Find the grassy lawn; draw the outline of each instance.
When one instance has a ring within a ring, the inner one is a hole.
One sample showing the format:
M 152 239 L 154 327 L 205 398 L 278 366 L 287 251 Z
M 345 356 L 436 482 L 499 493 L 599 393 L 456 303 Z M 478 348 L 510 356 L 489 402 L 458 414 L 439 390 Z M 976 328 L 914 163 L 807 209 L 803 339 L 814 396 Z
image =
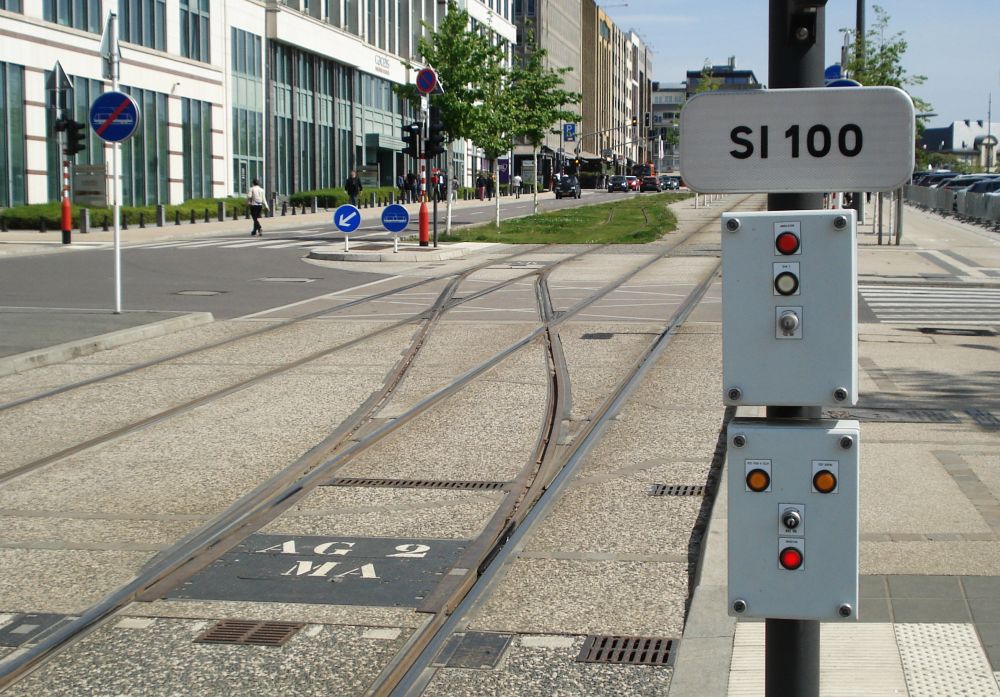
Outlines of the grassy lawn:
M 499 229 L 492 223 L 453 231 L 446 239 L 450 241 L 462 241 L 547 244 L 644 243 L 655 240 L 676 228 L 676 218 L 667 206 L 692 194 L 661 193 L 636 196 L 622 195 L 621 199 L 613 202 L 559 210 L 502 222 Z

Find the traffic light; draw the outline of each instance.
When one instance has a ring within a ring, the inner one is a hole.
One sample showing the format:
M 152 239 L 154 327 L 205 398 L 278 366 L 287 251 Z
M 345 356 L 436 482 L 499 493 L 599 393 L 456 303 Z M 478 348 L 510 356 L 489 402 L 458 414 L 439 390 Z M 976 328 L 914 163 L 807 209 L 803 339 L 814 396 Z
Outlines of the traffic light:
M 74 120 L 70 120 L 65 124 L 67 135 L 66 154 L 71 156 L 83 151 L 86 147 L 84 141 L 86 124 Z
M 57 132 L 62 132 L 66 130 L 67 126 L 70 121 L 68 118 L 60 118 L 55 121 L 54 126 L 54 130 Z
M 444 125 L 441 119 L 440 111 L 439 107 L 431 106 L 430 111 L 430 117 L 428 129 L 428 136 L 425 149 L 426 157 L 429 159 L 446 152 L 444 145 L 444 137 L 443 133 Z
M 644 115 L 644 127 L 649 128 L 651 124 L 651 116 L 650 112 L 645 112 Z
M 402 126 L 403 135 L 403 139 L 406 144 L 403 150 L 404 154 L 415 158 L 419 158 L 419 141 L 421 125 L 418 121 Z
M 638 118 L 634 116 L 631 120 L 631 124 L 634 128 L 635 127 L 638 125 Z

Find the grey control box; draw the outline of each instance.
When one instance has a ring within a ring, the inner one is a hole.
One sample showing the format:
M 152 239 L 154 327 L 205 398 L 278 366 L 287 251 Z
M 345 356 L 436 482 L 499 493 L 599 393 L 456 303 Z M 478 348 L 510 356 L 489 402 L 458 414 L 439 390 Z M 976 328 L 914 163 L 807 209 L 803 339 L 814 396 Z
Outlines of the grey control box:
M 723 392 L 726 405 L 807 406 L 849 406 L 857 403 L 857 281 L 855 212 L 851 210 L 730 213 L 722 215 Z
M 858 523 L 860 432 L 857 420 L 773 420 L 733 419 L 728 428 L 728 591 L 729 615 L 740 617 L 829 620 L 856 620 L 858 604 Z

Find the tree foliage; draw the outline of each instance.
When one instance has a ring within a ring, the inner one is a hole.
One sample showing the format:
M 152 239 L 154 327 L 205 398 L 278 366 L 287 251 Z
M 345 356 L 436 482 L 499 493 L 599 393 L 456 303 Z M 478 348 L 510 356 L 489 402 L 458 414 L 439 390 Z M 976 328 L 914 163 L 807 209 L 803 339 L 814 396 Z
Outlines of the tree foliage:
M 705 92 L 716 91 L 720 88 L 723 83 L 721 78 L 713 76 L 713 68 L 710 59 L 706 58 L 693 93 L 697 94 Z

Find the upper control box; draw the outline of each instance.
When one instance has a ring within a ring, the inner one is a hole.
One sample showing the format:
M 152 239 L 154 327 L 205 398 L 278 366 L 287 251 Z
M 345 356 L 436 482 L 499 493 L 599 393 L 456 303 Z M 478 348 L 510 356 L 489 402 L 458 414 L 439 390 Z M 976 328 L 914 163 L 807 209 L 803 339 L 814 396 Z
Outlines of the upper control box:
M 785 406 L 845 406 L 857 403 L 857 309 L 856 222 L 854 210 L 814 210 L 749 213 L 729 213 L 722 215 L 723 299 L 723 391 L 726 404 Z

